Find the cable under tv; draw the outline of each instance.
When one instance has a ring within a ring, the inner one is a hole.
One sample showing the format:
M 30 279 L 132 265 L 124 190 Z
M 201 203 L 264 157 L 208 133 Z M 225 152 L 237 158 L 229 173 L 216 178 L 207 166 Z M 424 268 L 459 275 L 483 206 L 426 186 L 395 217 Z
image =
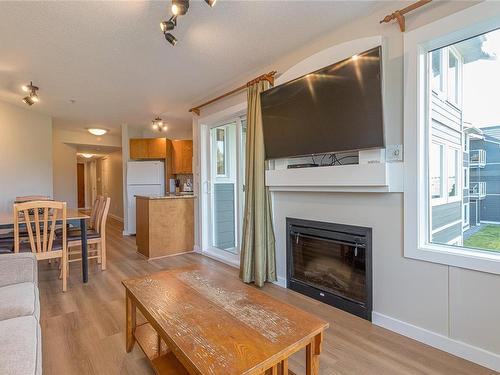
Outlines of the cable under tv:
M 314 163 L 301 163 L 299 164 L 293 164 L 287 165 L 287 169 L 305 168 L 318 167 L 319 167 L 319 165 Z

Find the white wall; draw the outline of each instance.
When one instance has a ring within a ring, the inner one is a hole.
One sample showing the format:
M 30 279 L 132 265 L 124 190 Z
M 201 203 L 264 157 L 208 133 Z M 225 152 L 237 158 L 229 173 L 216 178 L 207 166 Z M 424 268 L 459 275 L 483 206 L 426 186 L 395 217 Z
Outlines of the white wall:
M 192 129 L 189 127 L 183 127 L 182 129 L 168 130 L 165 132 L 159 132 L 152 129 L 148 127 L 141 127 L 141 138 L 150 138 L 165 137 L 174 140 L 184 140 L 192 138 Z
M 66 135 L 67 132 L 54 127 L 53 132 L 52 144 L 53 150 L 53 175 L 54 199 L 67 202 L 67 207 L 77 207 L 77 155 L 76 146 L 65 143 Z
M 500 276 L 404 258 L 403 253 L 403 197 L 402 193 L 378 194 L 314 193 L 283 193 L 273 194 L 277 255 L 281 260 L 278 275 L 284 278 L 285 230 L 285 216 L 373 227 L 374 309 L 380 318 L 378 323 L 491 367 L 500 370 L 500 299 L 495 297 L 500 289 Z M 385 77 L 388 86 L 384 109 L 386 117 L 386 144 L 403 144 L 403 35 L 396 24 L 379 24 L 379 20 L 396 9 L 388 8 L 326 34 L 256 72 L 251 72 L 243 79 L 252 79 L 255 75 L 274 69 L 283 72 L 304 58 L 331 46 L 359 38 L 382 35 L 386 43 Z M 434 2 L 407 18 L 408 31 L 475 4 L 470 2 Z M 208 116 L 246 99 L 242 93 L 210 108 L 203 109 L 202 116 Z M 193 124 L 195 146 L 198 138 L 198 119 L 194 119 Z M 195 159 L 195 176 L 199 176 L 198 154 Z M 200 193 L 200 185 L 195 190 Z M 197 234 L 197 247 L 200 246 Z
M 121 147 L 121 135 L 108 134 L 101 137 L 97 137 L 83 130 L 73 130 L 54 126 L 52 133 L 53 163 L 53 175 L 54 199 L 66 201 L 69 207 L 77 207 L 77 145 L 86 145 L 90 147 L 97 146 L 102 146 L 104 150 L 106 146 Z M 89 194 L 86 190 L 86 202 Z M 85 169 L 87 176 L 88 168 Z
M 111 198 L 109 214 L 116 219 L 123 220 L 123 190 L 122 159 L 122 154 L 120 150 L 109 154 L 97 161 L 98 166 L 97 167 L 98 172 L 96 178 L 101 179 L 102 193 L 103 195 Z
M 32 108 L 17 106 L 0 101 L 0 212 L 11 212 L 12 204 L 16 196 L 38 194 L 53 196 L 52 168 L 52 120 L 50 116 L 39 114 Z
M 126 228 L 127 228 L 128 207 L 127 196 L 127 163 L 130 159 L 129 139 L 134 138 L 138 138 L 142 137 L 143 128 L 131 126 L 127 124 L 122 124 L 121 129 L 122 160 L 122 183 L 123 205 L 123 217 L 125 225 L 124 226 L 124 234 L 127 234 Z

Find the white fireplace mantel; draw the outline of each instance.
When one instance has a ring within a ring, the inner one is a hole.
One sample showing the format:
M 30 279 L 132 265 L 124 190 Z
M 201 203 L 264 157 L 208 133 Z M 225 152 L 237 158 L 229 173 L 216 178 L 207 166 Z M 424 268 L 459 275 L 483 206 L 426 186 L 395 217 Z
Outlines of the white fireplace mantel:
M 391 162 L 389 163 L 380 163 L 360 164 L 337 166 L 327 166 L 308 168 L 280 169 L 266 170 L 266 184 L 272 192 L 283 191 L 326 192 L 349 192 L 374 193 L 403 192 L 403 162 Z

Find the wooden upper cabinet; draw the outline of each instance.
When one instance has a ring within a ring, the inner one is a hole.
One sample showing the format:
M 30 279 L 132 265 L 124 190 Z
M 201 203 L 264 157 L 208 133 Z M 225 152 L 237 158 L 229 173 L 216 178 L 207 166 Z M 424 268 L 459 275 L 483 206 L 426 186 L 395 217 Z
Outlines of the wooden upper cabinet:
M 192 174 L 193 172 L 192 166 L 193 150 L 193 144 L 191 140 L 172 140 L 173 152 L 173 174 Z
M 130 159 L 134 160 L 137 159 L 142 159 L 147 158 L 147 139 L 130 139 L 130 151 L 129 149 L 130 155 Z
M 148 139 L 148 155 L 150 159 L 165 159 L 167 155 L 166 152 L 166 138 L 154 138 L 152 139 Z
M 134 160 L 155 159 L 165 159 L 167 155 L 166 138 L 138 138 L 134 139 L 130 139 L 130 159 Z

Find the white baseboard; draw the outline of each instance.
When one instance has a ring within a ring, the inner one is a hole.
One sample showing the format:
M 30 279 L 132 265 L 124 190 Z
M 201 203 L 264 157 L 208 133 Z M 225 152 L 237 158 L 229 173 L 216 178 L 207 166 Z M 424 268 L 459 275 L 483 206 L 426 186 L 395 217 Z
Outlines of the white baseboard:
M 372 312 L 372 323 L 378 326 L 382 327 L 436 348 L 478 364 L 496 371 L 500 371 L 500 355 L 488 351 L 434 332 L 422 328 L 396 319 L 377 312 Z
M 277 276 L 277 281 L 273 282 L 273 284 L 277 285 L 283 288 L 286 288 L 287 286 L 286 278 L 279 276 Z
M 223 258 L 224 257 L 221 257 L 216 254 L 208 249 L 204 250 L 200 249 L 200 252 L 202 255 L 215 260 L 223 263 L 232 267 L 240 269 L 239 268 L 239 263 L 236 263 Z

